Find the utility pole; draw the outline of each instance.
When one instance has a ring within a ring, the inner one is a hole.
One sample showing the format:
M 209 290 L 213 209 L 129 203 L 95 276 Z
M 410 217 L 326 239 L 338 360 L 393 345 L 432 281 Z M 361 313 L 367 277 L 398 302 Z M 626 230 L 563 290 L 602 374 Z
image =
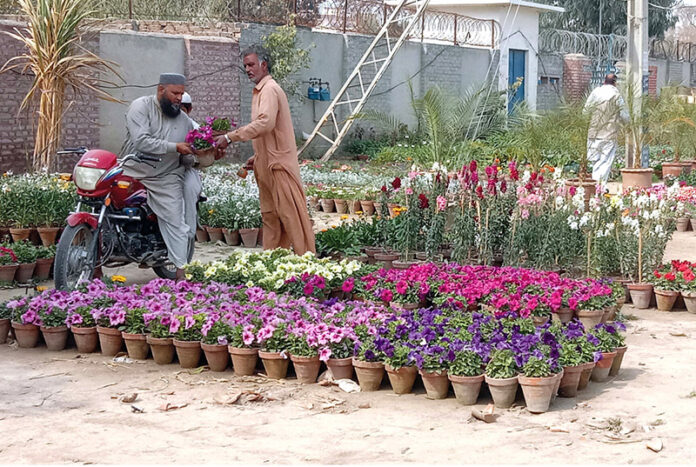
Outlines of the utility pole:
M 628 105 L 633 107 L 633 114 L 631 118 L 637 122 L 641 122 L 642 96 L 648 92 L 649 62 L 648 35 L 648 0 L 628 0 L 627 5 L 628 41 L 626 71 L 626 80 L 628 92 L 633 95 L 627 97 L 634 101 Z M 643 168 L 649 166 L 647 147 L 635 148 L 635 144 L 642 145 L 642 136 L 643 132 L 641 127 L 633 142 L 627 142 L 626 159 L 626 167 L 633 167 L 634 156 L 640 157 Z

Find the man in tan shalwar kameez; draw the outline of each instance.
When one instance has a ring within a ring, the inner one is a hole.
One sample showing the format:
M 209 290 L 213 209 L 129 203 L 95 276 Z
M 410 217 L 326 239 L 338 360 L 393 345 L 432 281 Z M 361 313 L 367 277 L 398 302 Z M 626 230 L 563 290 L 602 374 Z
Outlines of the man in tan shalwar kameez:
M 308 251 L 315 252 L 315 239 L 306 203 L 306 198 L 301 179 L 294 133 L 288 101 L 284 92 L 270 75 L 271 64 L 269 54 L 261 47 L 253 47 L 243 52 L 243 63 L 248 76 L 257 85 L 253 88 L 251 123 L 217 138 L 217 146 L 223 151 L 231 142 L 252 140 L 254 154 L 247 163 L 247 167 L 253 168 L 259 189 L 260 205 L 263 223 L 263 249 L 288 248 L 292 247 L 296 254 L 301 255 Z

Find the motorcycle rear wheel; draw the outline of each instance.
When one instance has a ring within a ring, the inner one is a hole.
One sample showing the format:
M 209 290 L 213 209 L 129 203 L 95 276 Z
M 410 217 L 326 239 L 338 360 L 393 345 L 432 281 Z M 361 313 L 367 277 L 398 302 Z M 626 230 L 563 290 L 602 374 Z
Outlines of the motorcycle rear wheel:
M 80 224 L 76 226 L 67 226 L 64 230 L 60 238 L 56 251 L 54 278 L 56 289 L 65 290 L 74 290 L 80 282 L 92 280 L 96 258 L 96 251 L 89 251 L 93 239 L 94 231 L 88 224 Z

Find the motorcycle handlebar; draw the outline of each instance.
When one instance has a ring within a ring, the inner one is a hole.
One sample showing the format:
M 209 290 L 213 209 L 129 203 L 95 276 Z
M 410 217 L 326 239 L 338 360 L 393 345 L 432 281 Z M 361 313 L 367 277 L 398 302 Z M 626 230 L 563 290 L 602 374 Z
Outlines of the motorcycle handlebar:
M 58 156 L 59 155 L 72 154 L 78 153 L 79 154 L 83 154 L 87 152 L 87 148 L 83 146 L 84 147 L 70 148 L 65 148 L 65 149 L 61 151 L 57 151 Z

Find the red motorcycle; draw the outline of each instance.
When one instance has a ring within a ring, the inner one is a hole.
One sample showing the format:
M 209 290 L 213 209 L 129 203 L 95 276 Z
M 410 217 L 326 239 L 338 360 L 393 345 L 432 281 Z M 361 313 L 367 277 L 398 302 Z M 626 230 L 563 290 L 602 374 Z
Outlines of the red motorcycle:
M 76 208 L 67 218 L 67 226 L 61 235 L 56 252 L 54 276 L 56 289 L 73 290 L 80 282 L 91 280 L 96 267 L 120 267 L 130 263 L 136 263 L 142 268 L 152 268 L 160 278 L 175 279 L 177 270 L 168 259 L 167 248 L 159 229 L 156 216 L 147 204 L 147 190 L 139 181 L 123 174 L 123 164 L 131 160 L 147 164 L 161 161 L 156 157 L 132 154 L 119 160 L 116 155 L 108 151 L 96 149 L 77 148 L 61 151 L 57 154 L 82 154 L 72 174 L 79 198 Z M 191 256 L 194 248 L 190 248 Z

